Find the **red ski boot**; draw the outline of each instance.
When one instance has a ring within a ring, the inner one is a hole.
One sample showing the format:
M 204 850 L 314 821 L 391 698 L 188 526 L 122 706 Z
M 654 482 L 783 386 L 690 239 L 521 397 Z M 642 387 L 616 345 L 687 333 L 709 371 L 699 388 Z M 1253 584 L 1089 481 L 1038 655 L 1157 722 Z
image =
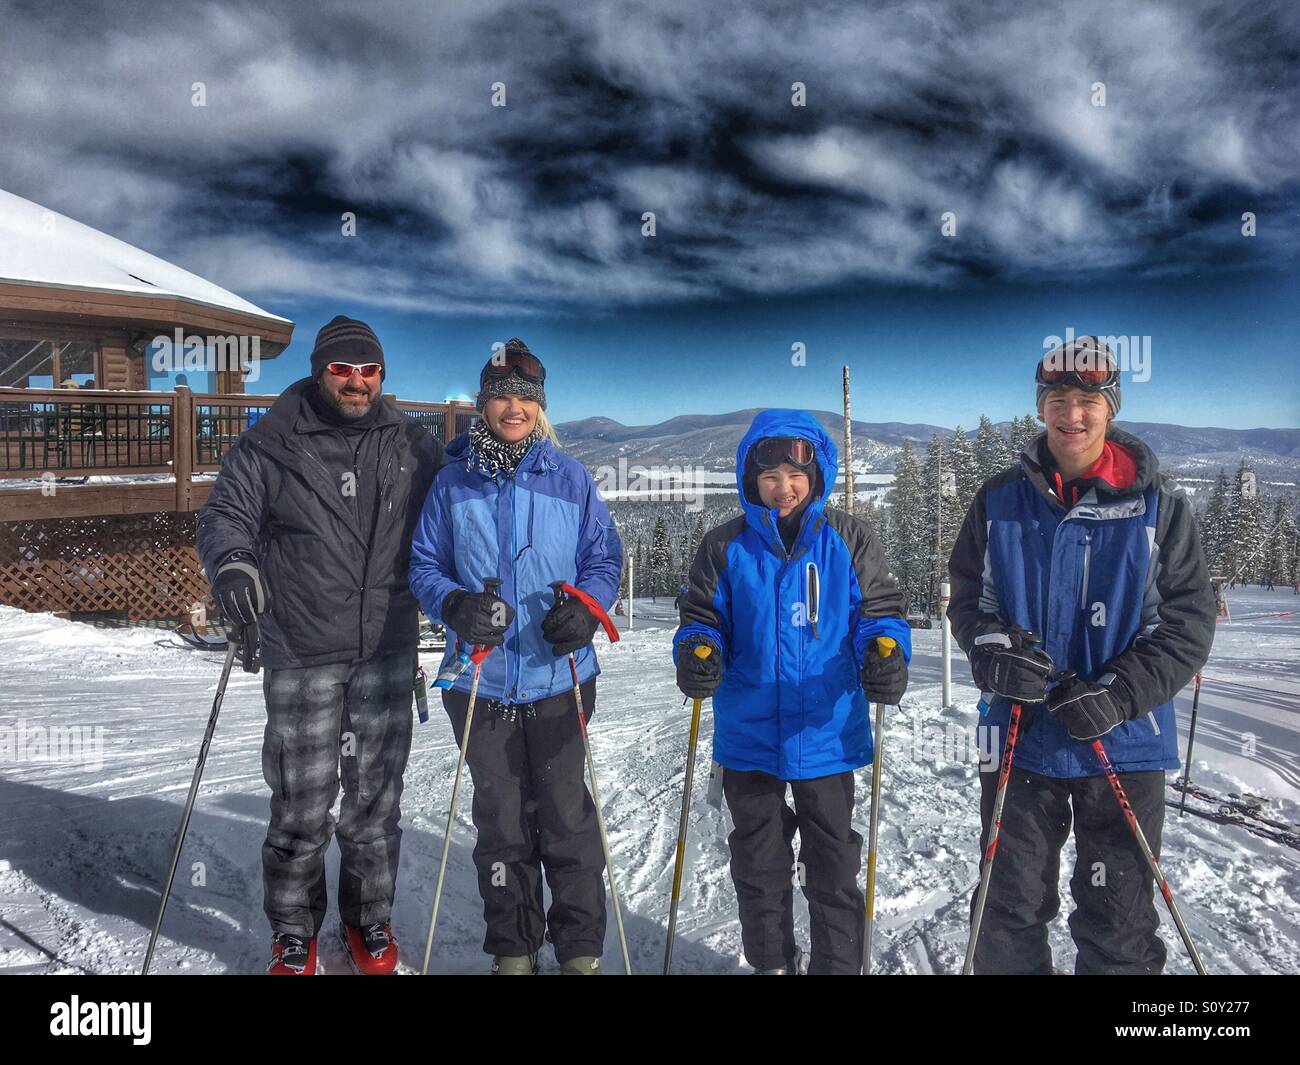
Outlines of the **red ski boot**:
M 391 926 L 387 923 L 376 923 L 358 928 L 339 922 L 340 937 L 347 952 L 349 962 L 356 973 L 362 975 L 391 975 L 396 968 L 398 959 L 398 946 L 391 933 Z
M 271 975 L 316 975 L 316 939 L 305 940 L 289 933 L 275 933 L 273 940 L 273 953 L 266 972 Z

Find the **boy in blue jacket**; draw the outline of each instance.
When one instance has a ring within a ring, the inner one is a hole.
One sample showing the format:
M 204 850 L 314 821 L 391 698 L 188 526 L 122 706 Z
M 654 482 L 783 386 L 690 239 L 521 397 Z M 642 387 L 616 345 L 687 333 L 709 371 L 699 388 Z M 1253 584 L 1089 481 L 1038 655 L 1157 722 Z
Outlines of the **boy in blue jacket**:
M 985 481 L 975 496 L 950 558 L 952 627 L 988 705 L 986 723 L 1004 739 L 1014 702 L 1025 712 L 1001 817 L 999 841 L 974 959 L 976 974 L 1050 974 L 1054 969 L 1047 928 L 1059 911 L 1059 856 L 1073 825 L 1076 859 L 1070 885 L 1076 908 L 1069 918 L 1078 974 L 1160 974 L 1167 958 L 1153 898 L 1153 877 L 1091 745 L 1099 738 L 1154 853 L 1160 853 L 1167 771 L 1180 765 L 1173 699 L 1207 660 L 1215 629 L 1214 598 L 1189 499 L 1160 473 L 1157 457 L 1141 440 L 1114 427 L 1121 400 L 1118 360 L 1098 337 L 1076 337 L 1042 357 L 1035 372 L 1038 414 L 1045 427 L 1010 468 Z M 998 772 L 981 773 L 981 855 L 989 843 Z
M 805 411 L 771 410 L 758 414 L 739 446 L 736 465 L 742 515 L 706 533 L 693 562 L 673 648 L 679 688 L 690 698 L 714 698 L 714 760 L 724 767 L 723 789 L 735 826 L 729 841 L 746 960 L 761 974 L 797 973 L 799 955 L 793 929 L 793 883 L 797 877 L 810 906 L 811 973 L 857 974 L 861 968 L 864 898 L 857 886 L 863 837 L 852 829 L 855 770 L 872 762 L 868 701 L 896 704 L 905 692 L 911 647 L 903 594 L 889 570 L 879 543 L 868 523 L 826 506 L 838 473 L 837 448 L 821 425 Z M 887 659 L 877 654 L 876 637 L 890 637 L 898 645 Z M 802 841 L 798 863 L 791 847 L 796 829 Z M 704 660 L 692 653 L 702 643 L 712 651 Z M 785 803 L 787 785 L 793 793 L 794 810 Z

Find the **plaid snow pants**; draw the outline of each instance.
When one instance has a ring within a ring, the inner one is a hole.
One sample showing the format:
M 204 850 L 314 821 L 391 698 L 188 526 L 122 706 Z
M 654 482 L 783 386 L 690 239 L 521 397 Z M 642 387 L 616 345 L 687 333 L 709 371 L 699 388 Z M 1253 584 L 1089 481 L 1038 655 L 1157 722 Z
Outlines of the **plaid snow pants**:
M 415 648 L 358 662 L 264 671 L 264 691 L 268 716 L 262 754 L 264 776 L 271 790 L 271 821 L 262 852 L 265 911 L 273 930 L 310 938 L 320 932 L 326 912 L 325 854 L 336 825 L 331 812 L 342 778 L 343 794 L 337 832 L 341 854 L 338 894 L 339 914 L 345 923 L 356 926 L 389 920 L 393 901 L 401 838 L 399 802 L 412 739 L 412 690 L 416 664 Z

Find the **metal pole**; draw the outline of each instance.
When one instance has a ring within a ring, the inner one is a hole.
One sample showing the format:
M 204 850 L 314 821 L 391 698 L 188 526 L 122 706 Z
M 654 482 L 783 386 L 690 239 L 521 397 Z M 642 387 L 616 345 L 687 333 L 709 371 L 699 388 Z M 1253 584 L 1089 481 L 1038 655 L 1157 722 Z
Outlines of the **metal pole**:
M 685 859 L 685 850 L 697 747 L 703 700 L 696 698 L 693 703 L 682 807 L 680 816 L 667 938 L 663 968 L 663 975 L 670 975 L 672 955 Z M 705 645 L 695 647 L 693 654 L 702 659 L 707 658 L 711 652 L 711 648 Z
M 574 655 L 570 653 L 569 659 L 582 740 L 590 777 L 592 794 L 600 837 L 610 886 L 611 898 L 621 950 L 625 974 L 632 976 L 632 972 L 617 890 L 615 873 L 605 825 L 596 772 L 586 725 L 586 718 Z
M 1191 773 L 1192 756 L 1197 720 L 1199 699 L 1202 683 L 1202 676 L 1199 671 L 1194 678 L 1194 693 L 1188 744 L 1182 794 L 1179 807 L 1179 816 L 1182 817 L 1184 813 L 1188 791 L 1191 785 Z
M 634 569 L 635 547 L 633 551 L 628 557 L 628 631 L 634 631 Z
M 947 708 L 952 706 L 951 689 L 951 629 L 948 614 L 950 599 L 950 582 L 942 581 L 940 585 L 940 607 L 942 670 L 942 707 Z
M 983 856 L 983 866 L 973 914 L 971 932 L 963 968 L 963 975 L 970 975 L 973 971 L 974 957 L 997 849 L 1002 814 L 1012 768 L 1022 709 L 1021 704 L 1013 703 L 1008 726 L 1008 733 L 999 774 L 999 780 L 990 822 L 990 837 Z
M 228 638 L 227 650 L 213 705 L 200 748 L 178 832 L 158 912 L 148 945 L 140 975 L 147 976 L 173 884 L 210 744 L 214 734 L 225 691 L 239 644 L 232 638 Z
M 884 745 L 884 714 L 885 704 L 877 702 L 875 723 L 868 853 L 866 880 L 866 897 L 863 944 L 863 975 L 870 975 L 871 949 L 874 926 L 874 912 L 877 854 L 877 846 Z M 896 649 L 896 641 L 888 637 L 877 637 L 876 642 L 877 654 L 882 658 L 888 658 Z
M 844 458 L 845 482 L 845 511 L 852 516 L 854 510 L 854 495 L 855 481 L 853 465 L 851 408 L 850 389 L 850 367 L 845 363 L 843 372 L 844 439 L 845 443 Z
M 482 657 L 475 664 L 475 669 L 455 774 L 441 857 L 422 968 L 422 974 L 427 976 L 438 915 L 445 873 L 449 854 L 459 789 L 466 757 L 477 693 L 482 670 Z
M 1161 893 L 1198 974 L 1204 976 L 1206 971 L 1175 901 L 1171 890 L 1159 867 L 1155 857 L 1101 741 L 1097 738 L 1092 745 L 1116 797 L 1126 820 L 1146 859 L 1154 878 L 1160 887 Z

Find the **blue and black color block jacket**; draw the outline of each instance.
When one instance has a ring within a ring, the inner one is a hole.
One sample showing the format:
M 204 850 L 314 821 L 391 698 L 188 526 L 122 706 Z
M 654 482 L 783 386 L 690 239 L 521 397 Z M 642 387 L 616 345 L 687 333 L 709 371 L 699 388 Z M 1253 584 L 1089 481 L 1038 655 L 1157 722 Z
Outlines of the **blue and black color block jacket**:
M 692 566 L 674 645 L 675 657 L 704 636 L 721 648 L 724 662 L 723 680 L 714 698 L 714 761 L 733 769 L 765 772 L 785 780 L 810 779 L 857 769 L 871 761 L 873 753 L 868 704 L 860 685 L 860 666 L 868 643 L 876 636 L 891 636 L 910 660 L 910 631 L 904 619 L 905 600 L 869 523 L 825 506 L 838 472 L 837 450 L 829 435 L 810 414 L 790 410 L 769 410 L 758 415 L 738 447 L 736 467 L 743 514 L 705 534 Z M 778 531 L 777 512 L 746 498 L 743 480 L 749 448 L 765 437 L 799 437 L 812 441 L 822 476 L 822 493 L 805 508 L 794 546 L 788 552 Z
M 1137 465 L 1131 486 L 1097 485 L 1067 508 L 1052 490 L 1045 469 L 1045 433 L 1028 444 L 1017 465 L 991 478 L 978 490 L 948 562 L 952 585 L 950 614 L 955 636 L 969 656 L 979 635 L 1014 624 L 1037 633 L 1057 670 L 1071 670 L 1110 689 L 1130 717 L 1102 739 L 1108 755 L 1118 772 L 1174 769 L 1179 763 L 1173 699 L 1207 660 L 1215 629 L 1215 604 L 1190 502 L 1159 475 L 1157 456 L 1137 438 L 1112 428 L 1107 438 L 1127 450 Z M 1076 742 L 1042 706 L 1024 708 L 1037 718 L 1016 746 L 1015 766 L 1058 779 L 1099 775 L 1103 772 L 1090 746 Z M 987 722 L 1004 735 L 1011 703 L 1001 697 L 992 701 Z

